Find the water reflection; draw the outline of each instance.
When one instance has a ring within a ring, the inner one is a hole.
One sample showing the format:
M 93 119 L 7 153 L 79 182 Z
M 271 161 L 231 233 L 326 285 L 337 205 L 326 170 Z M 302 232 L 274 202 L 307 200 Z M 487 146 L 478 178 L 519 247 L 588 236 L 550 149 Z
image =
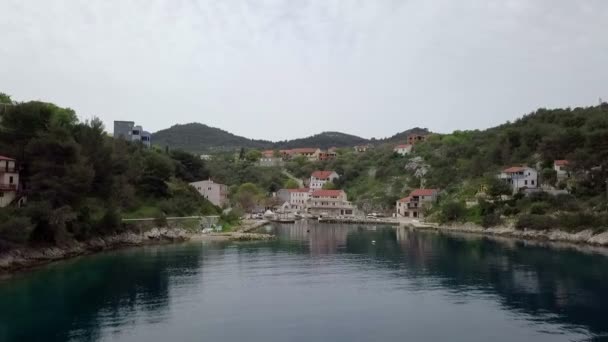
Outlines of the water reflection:
M 90 257 L 81 258 L 46 267 L 29 274 L 21 275 L 0 284 L 0 341 L 94 341 L 99 339 L 101 328 L 121 329 L 138 323 L 133 318 L 143 319 L 149 323 L 162 321 L 168 314 L 170 288 L 175 279 L 194 274 L 201 268 L 203 250 L 195 246 L 183 246 L 177 250 L 161 246 L 155 246 Z M 136 312 L 148 315 L 135 315 Z
M 441 325 L 459 327 L 469 323 L 467 317 L 458 314 L 459 307 L 476 308 L 478 317 L 500 317 L 497 308 L 533 326 L 517 332 L 529 340 L 553 341 L 551 333 L 574 340 L 590 335 L 608 335 L 608 296 L 605 272 L 608 268 L 608 258 L 602 255 L 568 250 L 556 250 L 466 235 L 458 236 L 427 232 L 418 232 L 403 228 L 346 226 L 299 222 L 294 225 L 276 225 L 271 229 L 280 239 L 273 242 L 190 244 L 139 248 L 87 257 L 56 264 L 0 283 L 0 341 L 92 341 L 109 340 L 126 341 L 199 340 L 202 332 L 210 340 L 309 340 L 309 333 L 322 340 L 329 338 L 334 341 L 365 340 L 365 333 L 376 334 L 381 331 L 393 341 L 408 337 L 420 340 L 451 338 L 450 328 L 443 332 L 409 326 L 406 330 L 397 315 L 410 324 L 429 324 L 424 315 L 455 320 Z M 485 340 L 503 328 L 502 340 L 509 340 L 513 322 L 479 327 L 467 340 Z M 302 325 L 325 327 L 330 319 L 338 335 L 332 336 L 310 330 L 297 332 Z M 420 302 L 426 307 L 401 305 L 397 302 Z M 328 306 L 318 306 L 324 301 L 334 303 Z

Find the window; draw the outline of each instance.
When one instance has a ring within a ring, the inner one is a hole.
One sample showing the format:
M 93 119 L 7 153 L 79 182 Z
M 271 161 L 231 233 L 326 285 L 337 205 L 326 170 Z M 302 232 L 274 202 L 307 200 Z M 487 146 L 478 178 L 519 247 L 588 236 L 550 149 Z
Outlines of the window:
M 9 179 L 9 184 L 13 184 L 13 180 L 14 182 L 13 177 L 14 176 L 10 176 Z
M 140 134 L 139 130 L 133 130 L 132 134 L 133 132 L 133 135 L 139 135 Z
M 535 183 L 535 181 L 533 180 L 531 180 L 531 185 L 534 185 Z
M 528 185 L 528 181 L 526 179 L 524 182 L 524 185 Z

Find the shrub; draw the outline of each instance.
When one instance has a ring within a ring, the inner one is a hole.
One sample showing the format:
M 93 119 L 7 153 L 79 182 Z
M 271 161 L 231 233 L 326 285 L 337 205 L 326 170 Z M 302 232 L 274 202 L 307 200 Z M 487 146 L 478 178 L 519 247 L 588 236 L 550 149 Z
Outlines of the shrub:
M 166 216 L 167 215 L 162 214 L 154 218 L 154 225 L 157 227 L 167 227 L 168 223 Z
M 462 220 L 465 216 L 467 212 L 467 209 L 464 203 L 459 201 L 448 201 L 443 203 L 440 210 L 440 220 L 443 222 L 449 222 Z
M 488 214 L 481 217 L 481 225 L 486 228 L 491 227 L 493 227 L 501 224 L 502 220 L 500 214 L 496 213 L 490 213 L 492 214 Z
M 8 241 L 21 244 L 26 243 L 29 239 L 34 229 L 34 225 L 32 223 L 29 218 L 21 216 L 12 216 L 14 217 L 9 217 L 0 224 L 0 235 L 4 239 Z
M 520 212 L 519 208 L 510 206 L 506 206 L 503 212 L 505 216 L 513 216 L 519 214 Z
M 548 203 L 544 202 L 534 202 L 530 207 L 530 211 L 529 209 L 530 214 L 539 215 L 545 215 L 550 207 Z
M 557 227 L 556 226 L 556 220 L 552 217 L 547 215 L 525 214 L 526 215 L 521 215 L 518 219 L 516 223 L 516 228 L 521 229 L 528 228 L 526 229 L 541 230 L 545 230 Z
M 101 220 L 99 221 L 97 231 L 100 232 L 107 232 L 116 231 L 121 228 L 122 222 L 119 212 L 114 208 L 109 208 L 103 216 Z

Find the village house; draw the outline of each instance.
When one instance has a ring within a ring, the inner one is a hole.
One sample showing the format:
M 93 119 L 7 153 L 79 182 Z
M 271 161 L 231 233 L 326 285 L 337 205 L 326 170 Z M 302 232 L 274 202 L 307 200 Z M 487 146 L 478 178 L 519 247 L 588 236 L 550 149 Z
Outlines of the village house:
M 228 186 L 223 184 L 216 183 L 209 179 L 210 180 L 199 181 L 190 183 L 203 197 L 207 199 L 212 203 L 217 206 L 222 207 L 227 204 L 228 200 Z
M 404 156 L 410 153 L 411 153 L 413 145 L 409 144 L 401 144 L 394 147 L 393 151 L 398 154 Z
M 438 189 L 416 189 L 410 193 L 410 195 L 397 201 L 396 204 L 396 212 L 398 217 L 420 218 L 424 218 L 424 210 L 426 206 L 429 206 L 436 202 L 439 191 Z
M 307 159 L 311 161 L 315 161 L 319 160 L 319 155 L 322 151 L 318 148 L 294 148 L 296 149 L 282 150 L 279 151 L 282 158 L 285 160 L 291 159 L 299 156 L 303 156 L 307 158 Z
M 414 145 L 417 143 L 423 142 L 426 140 L 427 136 L 426 134 L 409 134 L 407 138 L 408 142 L 408 144 L 413 145 Z
M 363 153 L 372 148 L 373 147 L 369 144 L 364 144 L 366 145 L 360 145 L 354 146 L 354 148 L 355 152 L 359 153 Z
M 324 185 L 328 182 L 333 181 L 339 178 L 339 175 L 334 171 L 316 171 L 311 174 L 309 185 L 311 191 L 322 189 Z
M 523 189 L 536 189 L 538 186 L 538 172 L 533 168 L 525 166 L 514 166 L 503 170 L 500 174 L 499 178 L 505 181 L 511 186 L 513 193 L 515 193 Z
M 353 216 L 354 214 L 354 206 L 349 202 L 348 202 L 346 193 L 342 190 L 325 190 L 316 190 L 311 193 L 307 203 L 307 212 L 313 215 L 322 217 Z
M 262 151 L 262 155 L 259 160 L 258 163 L 259 166 L 267 167 L 282 166 L 284 163 L 282 158 L 278 156 L 275 156 L 275 151 L 271 150 L 265 150 L 267 151 Z
M 558 182 L 566 179 L 570 177 L 569 160 L 555 160 L 554 163 L 554 169 L 556 172 Z
M 16 160 L 5 156 L 0 156 L 0 207 L 5 207 L 9 205 L 17 196 L 17 192 L 19 189 L 19 174 L 16 167 Z
M 326 152 L 320 152 L 318 158 L 318 160 L 322 161 L 327 160 L 332 160 L 336 158 L 337 157 L 337 153 L 335 152 L 328 151 Z

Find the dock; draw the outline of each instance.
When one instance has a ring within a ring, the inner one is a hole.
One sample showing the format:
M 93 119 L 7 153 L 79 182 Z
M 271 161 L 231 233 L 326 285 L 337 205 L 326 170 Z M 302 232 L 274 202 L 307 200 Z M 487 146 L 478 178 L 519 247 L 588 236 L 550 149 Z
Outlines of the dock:
M 395 225 L 399 225 L 400 223 L 399 221 L 389 218 L 375 218 L 375 219 L 360 217 L 346 218 L 342 218 L 329 217 L 325 218 L 318 218 L 319 223 L 326 223 L 349 224 L 378 224 Z

